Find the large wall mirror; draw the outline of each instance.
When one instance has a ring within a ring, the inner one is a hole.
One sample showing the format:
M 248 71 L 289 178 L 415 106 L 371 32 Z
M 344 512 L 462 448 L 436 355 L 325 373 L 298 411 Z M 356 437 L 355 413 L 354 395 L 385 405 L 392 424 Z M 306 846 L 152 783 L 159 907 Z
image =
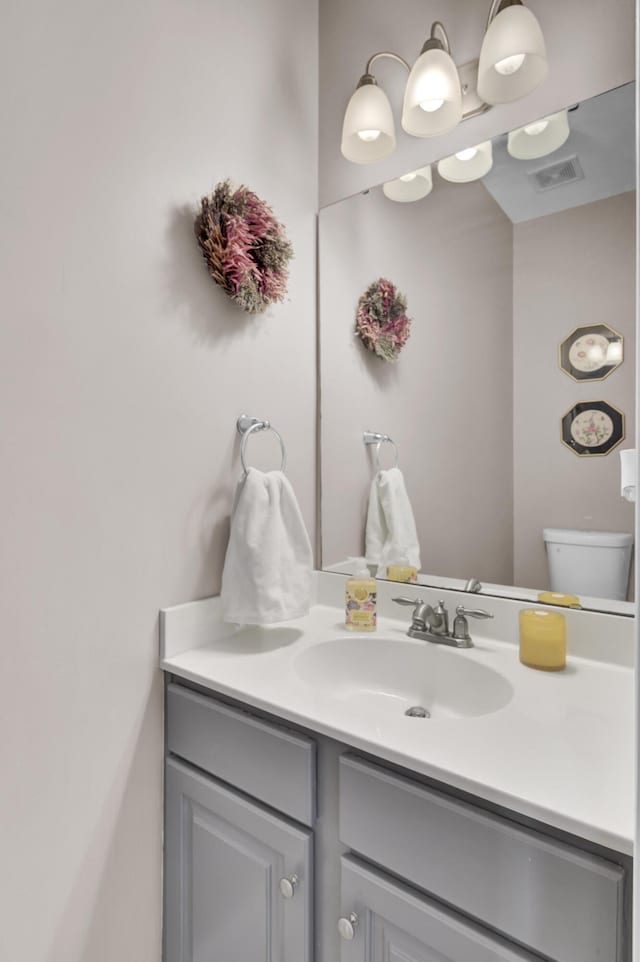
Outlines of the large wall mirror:
M 420 583 L 462 589 L 471 577 L 481 582 L 482 592 L 531 599 L 543 590 L 578 594 L 584 607 L 632 613 L 630 581 L 634 505 L 621 496 L 621 450 L 635 446 L 635 223 L 634 84 L 630 84 L 531 123 L 518 133 L 497 137 L 490 146 L 492 168 L 477 179 L 454 183 L 440 174 L 436 164 L 419 174 L 430 193 L 415 202 L 391 200 L 382 185 L 323 209 L 319 218 L 322 566 L 327 570 L 349 571 L 348 557 L 365 555 L 365 533 L 372 481 L 379 476 L 374 447 L 362 443 L 365 430 L 387 435 L 393 440 L 414 516 L 420 551 Z M 354 330 L 360 295 L 379 278 L 389 279 L 406 298 L 412 334 L 394 364 L 369 352 Z M 391 443 L 379 448 L 380 470 L 387 471 L 395 462 Z M 479 160 L 458 155 L 458 170 Z M 572 577 L 584 569 L 592 575 L 585 582 Z

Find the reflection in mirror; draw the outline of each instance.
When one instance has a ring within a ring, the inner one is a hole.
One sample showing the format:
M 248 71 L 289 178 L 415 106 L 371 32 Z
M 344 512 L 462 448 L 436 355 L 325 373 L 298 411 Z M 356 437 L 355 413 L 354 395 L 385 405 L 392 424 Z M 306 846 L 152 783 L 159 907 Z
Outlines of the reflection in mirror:
M 324 569 L 347 570 L 346 558 L 363 554 L 370 502 L 393 542 L 398 523 L 415 517 L 422 583 L 462 589 L 470 578 L 479 580 L 483 592 L 535 600 L 542 590 L 578 595 L 583 606 L 628 612 L 634 506 L 621 496 L 620 451 L 633 446 L 635 397 L 635 222 L 634 85 L 630 84 L 495 139 L 482 156 L 492 158 L 491 168 L 476 180 L 444 179 L 435 164 L 428 176 L 433 188 L 415 202 L 397 202 L 377 188 L 323 209 L 320 215 L 320 279 L 322 555 Z M 410 336 L 392 363 L 354 333 L 358 299 L 381 278 L 390 281 L 411 319 Z M 390 436 L 397 448 L 406 497 L 389 498 L 394 451 L 390 444 L 376 446 L 363 444 L 364 430 Z M 395 539 L 390 557 L 367 557 L 375 572 L 393 563 L 406 568 L 409 555 Z

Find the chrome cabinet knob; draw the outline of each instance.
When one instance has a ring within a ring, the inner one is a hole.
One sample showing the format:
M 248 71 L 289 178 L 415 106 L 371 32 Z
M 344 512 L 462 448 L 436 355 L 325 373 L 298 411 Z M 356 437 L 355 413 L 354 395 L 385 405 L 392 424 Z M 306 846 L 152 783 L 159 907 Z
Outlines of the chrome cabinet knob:
M 358 916 L 353 912 L 351 912 L 348 917 L 341 917 L 338 921 L 338 930 L 342 939 L 346 941 L 352 941 L 355 937 L 356 931 L 355 931 L 359 923 Z
M 279 882 L 279 889 L 282 897 L 288 900 L 292 899 L 294 896 L 296 888 L 300 881 L 297 875 L 294 874 L 290 876 L 281 878 Z

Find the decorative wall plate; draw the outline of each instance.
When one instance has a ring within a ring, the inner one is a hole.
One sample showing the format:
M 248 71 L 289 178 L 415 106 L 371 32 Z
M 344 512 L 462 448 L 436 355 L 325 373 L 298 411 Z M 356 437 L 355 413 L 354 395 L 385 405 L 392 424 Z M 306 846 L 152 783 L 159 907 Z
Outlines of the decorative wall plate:
M 575 328 L 560 345 L 560 368 L 575 381 L 589 381 L 602 380 L 614 371 L 623 361 L 623 336 L 606 324 L 600 324 Z
M 577 403 L 563 416 L 561 423 L 561 435 L 563 443 L 579 456 L 599 456 L 606 455 L 618 445 L 625 437 L 625 415 L 612 405 L 603 401 L 586 401 Z

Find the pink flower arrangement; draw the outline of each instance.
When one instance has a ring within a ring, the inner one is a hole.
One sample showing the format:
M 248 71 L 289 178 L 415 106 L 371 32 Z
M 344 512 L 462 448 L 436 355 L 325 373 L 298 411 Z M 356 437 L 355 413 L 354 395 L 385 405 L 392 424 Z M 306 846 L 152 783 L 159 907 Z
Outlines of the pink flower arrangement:
M 269 205 L 243 185 L 233 190 L 229 179 L 216 186 L 212 195 L 203 197 L 195 225 L 196 236 L 212 277 L 244 311 L 253 314 L 262 312 L 272 303 L 284 300 L 287 294 L 288 266 L 293 250 L 282 224 L 278 221 Z
M 406 298 L 397 289 L 393 283 L 384 278 L 380 278 L 369 286 L 359 299 L 356 316 L 356 331 L 366 348 L 386 362 L 395 362 L 410 336 L 411 319 L 406 315 Z

